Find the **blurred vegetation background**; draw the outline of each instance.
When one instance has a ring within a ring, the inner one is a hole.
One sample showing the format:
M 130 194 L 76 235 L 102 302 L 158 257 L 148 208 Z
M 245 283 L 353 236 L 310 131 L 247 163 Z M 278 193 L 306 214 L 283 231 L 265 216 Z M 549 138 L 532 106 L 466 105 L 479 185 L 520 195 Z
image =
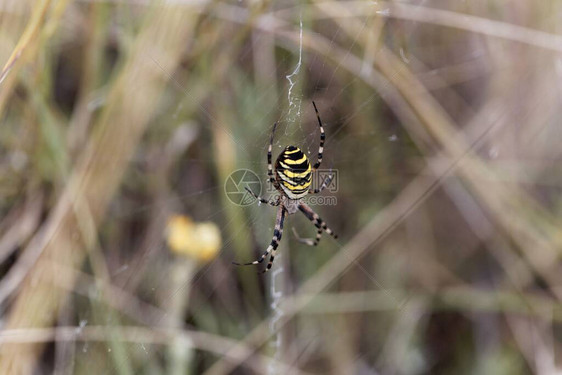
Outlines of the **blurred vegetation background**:
M 399 1 L 128 1 L 0 1 L 0 312 L 0 374 L 299 374 L 552 374 L 562 371 L 561 194 L 562 2 L 553 0 Z M 300 214 L 288 216 L 273 271 L 261 276 L 255 267 L 235 267 L 230 262 L 255 260 L 271 242 L 276 210 L 265 205 L 237 206 L 229 200 L 223 187 L 229 175 L 239 169 L 251 169 L 265 181 L 267 148 L 273 122 L 280 121 L 273 152 L 275 158 L 285 145 L 296 144 L 316 160 L 318 131 L 311 100 L 315 100 L 326 128 L 324 168 L 338 171 L 338 191 L 323 193 L 337 198 L 337 204 L 313 206 L 340 238 L 325 236 L 316 248 L 298 243 L 291 230 L 312 238 L 316 229 Z

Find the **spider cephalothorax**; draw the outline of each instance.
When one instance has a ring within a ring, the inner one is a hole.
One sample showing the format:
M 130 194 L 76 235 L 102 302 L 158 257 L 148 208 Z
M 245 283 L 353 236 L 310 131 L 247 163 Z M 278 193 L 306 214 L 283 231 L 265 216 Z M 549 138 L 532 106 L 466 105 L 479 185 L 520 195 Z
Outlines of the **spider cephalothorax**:
M 273 201 L 260 198 L 247 188 L 245 189 L 260 202 L 279 207 L 276 220 L 273 238 L 265 253 L 256 261 L 243 264 L 233 263 L 237 265 L 254 265 L 262 262 L 271 253 L 268 265 L 262 272 L 267 272 L 272 266 L 277 248 L 282 236 L 284 220 L 286 215 L 296 213 L 299 209 L 317 228 L 317 234 L 315 240 L 296 238 L 301 242 L 310 245 L 316 246 L 320 240 L 322 232 L 326 232 L 336 238 L 337 237 L 321 218 L 306 204 L 300 200 L 310 193 L 317 194 L 330 184 L 331 176 L 326 179 L 319 188 L 312 189 L 312 175 L 318 169 L 322 162 L 325 137 L 324 129 L 316 106 L 313 102 L 320 130 L 320 143 L 317 162 L 312 167 L 307 156 L 297 146 L 287 146 L 275 161 L 275 172 L 272 163 L 272 150 L 274 135 L 277 123 L 274 124 L 270 139 L 267 157 L 268 167 L 268 180 L 281 194 Z

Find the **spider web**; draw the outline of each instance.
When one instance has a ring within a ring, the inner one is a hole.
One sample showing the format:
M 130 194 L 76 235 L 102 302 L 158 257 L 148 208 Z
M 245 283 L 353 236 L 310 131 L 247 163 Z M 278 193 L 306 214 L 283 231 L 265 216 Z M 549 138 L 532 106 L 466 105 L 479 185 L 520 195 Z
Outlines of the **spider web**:
M 303 84 L 307 74 L 315 73 L 320 77 L 330 77 L 326 82 L 323 78 L 316 78 L 313 82 L 313 95 L 306 100 L 315 100 L 322 95 L 324 107 L 317 102 L 326 133 L 323 168 L 341 170 L 342 181 L 348 180 L 345 173 L 354 174 L 358 172 L 373 175 L 375 171 L 360 163 L 356 154 L 343 154 L 337 150 L 350 149 L 349 144 L 357 141 L 356 137 L 363 138 L 358 144 L 364 155 L 377 153 L 377 149 L 368 149 L 367 145 L 385 142 L 393 147 L 400 148 L 400 138 L 393 129 L 382 134 L 373 128 L 345 135 L 345 130 L 356 118 L 366 114 L 367 105 L 380 99 L 378 93 L 372 93 L 357 105 L 358 110 L 354 113 L 338 114 L 336 110 L 339 102 L 345 100 L 357 78 L 347 85 L 336 84 L 337 76 L 341 63 L 330 64 L 319 54 L 307 54 L 303 46 L 303 35 L 304 29 L 302 12 L 297 11 L 298 19 L 294 24 L 298 42 L 290 56 L 280 59 L 276 65 L 276 69 L 289 68 L 283 76 L 286 84 L 284 91 L 286 96 L 279 94 L 278 100 L 272 111 L 279 110 L 279 105 L 287 104 L 278 117 L 271 116 L 280 123 L 273 146 L 273 162 L 285 145 L 294 144 L 302 148 L 314 161 L 318 151 L 319 133 L 315 115 L 311 102 L 303 102 Z M 256 130 L 254 140 L 241 140 L 228 126 L 219 124 L 221 131 L 238 146 L 240 167 L 250 169 L 260 176 L 265 185 L 267 171 L 265 157 L 273 123 L 266 120 L 271 111 L 259 117 L 250 118 Z M 241 208 L 246 214 L 242 227 L 256 228 L 256 241 L 265 249 L 271 240 L 275 219 L 275 209 L 257 205 L 253 207 Z M 286 229 L 277 254 L 271 277 L 281 277 L 282 262 L 288 261 L 292 240 L 291 228 L 295 226 L 302 227 L 302 237 L 314 236 L 315 227 L 304 218 L 298 218 L 293 215 L 286 218 Z M 226 208 L 222 207 L 197 216 L 200 221 L 223 221 L 221 231 L 228 234 L 224 240 L 222 254 L 231 259 L 231 245 L 236 242 L 237 237 L 251 238 L 252 234 L 240 231 L 232 233 L 231 229 L 236 226 L 234 218 L 224 221 Z M 214 184 L 208 184 L 204 189 L 196 189 L 180 195 L 175 200 L 180 206 L 189 207 L 203 201 L 212 203 L 224 188 L 224 181 L 218 181 Z M 216 260 L 207 265 L 190 283 L 193 289 L 216 265 Z M 260 113 L 259 108 L 276 88 L 270 87 L 251 107 L 250 113 Z M 180 81 L 174 81 L 179 93 L 190 100 L 193 96 Z M 202 165 L 212 162 L 214 158 L 189 158 L 189 164 Z M 147 294 L 157 294 L 161 288 L 166 288 L 164 276 L 160 281 L 154 280 L 154 289 Z M 330 43 L 336 45 L 342 31 L 337 27 L 330 38 Z M 270 295 L 278 300 L 282 295 L 272 281 Z M 153 207 L 139 207 L 123 216 L 136 215 Z M 324 234 L 320 247 L 328 247 L 331 242 L 328 235 Z M 204 118 L 215 121 L 214 115 L 202 108 Z M 329 207 L 321 207 L 323 215 L 329 223 Z M 352 52 L 358 34 L 347 48 Z M 247 144 L 258 150 L 254 157 Z M 181 113 L 183 104 L 178 104 L 175 113 Z M 196 309 L 205 301 L 201 300 L 191 308 Z M 325 92 L 330 92 L 329 101 L 325 100 Z M 364 194 L 369 194 L 369 187 L 365 186 Z M 268 195 L 262 188 L 262 194 L 266 199 Z M 364 21 L 360 33 L 367 26 Z M 163 247 L 152 251 L 165 251 Z M 129 265 L 125 263 L 121 268 L 126 269 Z M 277 300 L 271 305 L 276 308 Z M 203 127 L 200 132 L 208 131 Z M 295 219 L 298 224 L 292 223 Z
M 273 122 L 280 121 L 273 147 L 273 161 L 285 145 L 293 144 L 303 149 L 314 163 L 318 151 L 319 132 L 311 100 L 315 100 L 326 131 L 323 168 L 338 170 L 337 205 L 313 207 L 333 229 L 349 238 L 359 231 L 366 221 L 372 218 L 385 200 L 377 198 L 386 194 L 386 202 L 415 168 L 394 163 L 392 156 L 409 152 L 411 141 L 398 120 L 389 110 L 379 92 L 361 87 L 363 95 L 356 95 L 362 80 L 361 73 L 343 75 L 346 61 L 357 54 L 357 43 L 372 26 L 367 19 L 357 18 L 357 30 L 351 33 L 327 21 L 310 26 L 312 19 L 301 5 L 275 9 L 290 11 L 294 18 L 285 31 L 297 36 L 297 44 L 275 40 L 276 59 L 274 64 L 280 86 L 251 88 L 249 103 L 230 103 L 238 121 L 219 119 L 214 111 L 201 104 L 198 125 L 186 122 L 179 125 L 198 130 L 186 142 L 202 149 L 218 149 L 217 138 L 222 137 L 235 149 L 232 169 L 247 169 L 255 172 L 266 185 L 266 155 Z M 271 240 L 275 221 L 275 209 L 261 205 L 234 207 L 240 215 L 231 215 L 232 203 L 224 198 L 225 181 L 210 171 L 218 155 L 200 151 L 196 158 L 186 154 L 180 176 L 214 176 L 203 181 L 188 181 L 187 177 L 173 181 L 177 196 L 164 203 L 194 215 L 195 220 L 219 223 L 224 239 L 220 257 L 206 265 L 183 286 L 195 291 L 195 297 L 190 307 L 190 311 L 203 310 L 207 304 L 212 305 L 214 296 L 223 288 L 235 284 L 236 270 L 228 264 L 232 260 L 243 261 L 252 260 L 263 252 Z M 285 230 L 270 277 L 271 281 L 264 288 L 273 312 L 270 321 L 272 333 L 279 332 L 276 323 L 284 313 L 278 306 L 286 287 L 288 291 L 315 271 L 341 249 L 344 242 L 336 242 L 324 234 L 319 247 L 309 249 L 297 243 L 290 230 L 295 226 L 302 237 L 313 237 L 316 229 L 306 218 L 292 214 L 285 220 Z M 389 283 L 401 284 L 390 274 L 394 271 L 374 273 L 375 266 L 352 263 L 353 270 L 365 280 L 364 288 L 385 291 Z M 145 292 L 145 298 L 170 300 L 183 292 L 183 288 L 169 290 L 167 275 L 155 275 L 150 280 L 151 289 Z M 328 42 L 328 46 L 345 51 L 344 56 L 334 61 L 304 45 L 304 39 L 317 33 Z M 159 212 L 151 205 L 121 211 L 115 219 L 126 220 L 147 212 Z M 186 103 L 196 97 L 181 80 L 166 72 L 176 86 L 178 96 L 183 96 Z M 249 259 L 235 259 L 236 244 L 242 240 L 253 245 L 246 255 Z M 397 47 L 396 53 L 406 65 L 415 62 L 407 45 Z M 130 261 L 123 261 L 112 276 L 133 272 Z M 362 217 L 355 217 L 351 200 L 364 203 Z M 180 101 L 173 110 L 175 118 L 181 118 L 185 103 Z M 274 345 L 279 349 L 274 355 L 285 355 L 280 333 Z M 166 253 L 165 245 L 150 248 L 151 254 Z M 317 337 L 305 338 L 302 347 L 307 348 Z M 231 20 L 225 16 L 216 21 L 230 26 Z M 265 38 L 266 33 L 258 30 L 256 38 Z M 246 62 L 242 57 L 232 65 L 242 65 Z M 266 198 L 271 194 L 262 187 L 262 195 Z M 228 5 L 242 11 L 243 5 Z M 272 365 L 270 373 L 281 372 Z M 288 356 L 294 358 L 298 354 L 289 351 Z M 255 268 L 248 267 L 246 272 L 253 273 Z M 340 109 L 352 107 L 353 111 L 348 112 Z M 265 58 L 256 63 L 268 64 Z M 388 11 L 382 10 L 381 16 L 388 15 Z M 411 36 L 411 32 L 404 35 L 406 40 Z M 157 55 L 153 60 L 157 70 Z
M 288 68 L 284 75 L 286 97 L 279 93 L 278 103 L 273 111 L 286 104 L 279 117 L 272 120 L 279 120 L 279 128 L 274 141 L 273 160 L 286 145 L 293 144 L 302 148 L 314 161 L 318 151 L 319 132 L 311 100 L 316 100 L 326 133 L 323 168 L 342 170 L 352 167 L 350 172 L 375 173 L 357 162 L 357 155 L 342 155 L 337 149 L 349 149 L 349 142 L 356 142 L 353 137 L 362 136 L 364 146 L 378 142 L 381 134 L 371 129 L 351 135 L 345 134 L 344 129 L 357 117 L 363 114 L 363 108 L 379 96 L 375 93 L 364 99 L 356 113 L 339 115 L 335 113 L 339 102 L 345 99 L 352 86 L 335 84 L 339 63 L 334 66 L 327 63 L 324 58 L 316 54 L 306 54 L 303 47 L 303 34 L 304 30 L 302 12 L 295 12 L 298 16 L 294 31 L 298 36 L 298 44 L 291 55 L 277 62 L 277 69 Z M 259 206 L 242 208 L 246 217 L 241 225 L 236 225 L 236 219 L 230 219 L 225 215 L 227 208 L 222 207 L 197 216 L 200 221 L 222 221 L 221 232 L 227 234 L 223 244 L 223 257 L 232 258 L 231 246 L 240 238 L 252 238 L 252 233 L 231 230 L 236 227 L 256 228 L 256 242 L 265 249 L 271 240 L 275 218 L 275 208 Z M 307 220 L 293 215 L 286 218 L 286 230 L 278 250 L 275 264 L 270 275 L 269 293 L 273 312 L 271 323 L 271 332 L 277 332 L 276 323 L 283 313 L 278 307 L 288 275 L 284 275 L 284 265 L 290 261 L 289 255 L 294 244 L 291 228 L 295 226 L 302 227 L 299 234 L 307 238 L 315 233 L 314 226 Z M 265 157 L 273 123 L 265 120 L 270 113 L 266 113 L 259 117 L 250 118 L 256 129 L 254 140 L 243 140 L 227 125 L 219 125 L 227 138 L 231 138 L 234 144 L 239 145 L 241 167 L 253 170 L 265 183 L 266 169 Z M 201 202 L 208 201 L 210 208 L 218 193 L 222 193 L 224 181 L 218 181 L 201 189 L 194 189 L 178 196 L 176 203 L 184 207 L 199 207 Z M 317 77 L 313 82 L 313 95 L 303 102 L 303 89 L 306 75 L 313 71 L 320 77 L 331 77 L 326 81 Z M 206 276 L 219 265 L 214 261 L 209 264 L 188 283 L 191 288 L 197 289 Z M 147 295 L 158 295 L 163 289 L 167 289 L 165 276 L 154 280 L 152 289 Z M 250 113 L 260 113 L 258 108 L 264 104 L 264 98 L 275 90 L 272 86 L 250 108 Z M 212 158 L 190 158 L 188 163 L 199 166 L 212 162 Z M 179 93 L 191 100 L 192 94 L 179 82 L 175 82 Z M 398 148 L 397 136 L 393 133 L 384 136 L 384 141 Z M 333 244 L 325 233 L 319 248 L 331 248 Z M 329 210 L 335 207 L 321 207 L 322 216 L 330 223 Z M 136 215 L 153 207 L 140 207 L 126 215 Z M 329 43 L 335 43 L 342 31 L 335 29 Z M 332 92 L 334 87 L 341 87 L 327 100 L 323 92 Z M 192 305 L 191 309 L 199 309 L 206 299 L 202 299 Z M 213 114 L 203 110 L 204 118 L 214 121 Z M 183 104 L 178 104 L 174 116 L 180 116 Z M 282 338 L 281 334 L 273 343 L 274 347 L 281 345 Z M 171 298 L 182 290 L 167 291 Z M 251 152 L 247 144 L 253 146 L 259 152 Z M 164 247 L 151 250 L 157 252 L 166 251 Z M 127 270 L 128 264 L 124 263 L 119 270 Z M 272 364 L 270 373 L 278 372 Z M 220 288 L 221 280 L 217 280 L 216 288 Z M 262 195 L 267 198 L 267 194 L 262 188 Z M 364 150 L 373 154 L 377 150 Z M 203 128 L 198 131 L 204 133 L 207 129 Z M 329 252 L 323 258 L 328 259 Z M 353 49 L 353 42 L 348 48 Z

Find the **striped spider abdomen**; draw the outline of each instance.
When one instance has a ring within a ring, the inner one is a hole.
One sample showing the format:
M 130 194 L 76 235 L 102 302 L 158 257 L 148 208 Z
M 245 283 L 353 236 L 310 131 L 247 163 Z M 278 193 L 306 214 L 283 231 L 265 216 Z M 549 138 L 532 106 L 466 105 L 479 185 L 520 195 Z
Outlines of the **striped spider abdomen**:
M 302 198 L 308 194 L 310 186 L 312 182 L 312 169 L 308 157 L 298 147 L 292 146 L 287 146 L 277 159 L 275 165 L 275 177 L 277 184 L 284 194 L 286 194 L 290 199 L 297 200 Z

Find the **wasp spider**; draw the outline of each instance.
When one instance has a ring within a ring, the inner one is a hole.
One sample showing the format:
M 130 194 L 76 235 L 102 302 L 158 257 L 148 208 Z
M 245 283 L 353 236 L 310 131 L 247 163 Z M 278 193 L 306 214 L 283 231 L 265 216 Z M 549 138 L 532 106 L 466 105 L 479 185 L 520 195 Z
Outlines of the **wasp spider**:
M 315 103 L 313 102 L 320 130 L 320 142 L 317 161 L 312 167 L 307 156 L 296 146 L 287 146 L 276 160 L 274 169 L 272 163 L 272 148 L 277 122 L 273 126 L 267 155 L 268 171 L 268 179 L 280 194 L 274 201 L 261 198 L 247 188 L 245 189 L 256 198 L 259 202 L 278 207 L 277 216 L 272 241 L 268 247 L 258 260 L 242 264 L 234 262 L 238 265 L 256 265 L 263 262 L 269 254 L 269 262 L 262 273 L 267 272 L 272 266 L 278 246 L 282 236 L 285 216 L 296 213 L 299 209 L 317 228 L 317 234 L 315 239 L 302 239 L 297 236 L 297 240 L 311 246 L 315 246 L 319 243 L 322 233 L 326 232 L 336 238 L 338 237 L 315 212 L 306 204 L 300 200 L 310 193 L 317 194 L 331 183 L 332 175 L 325 179 L 319 188 L 312 189 L 312 175 L 320 166 L 322 162 L 325 137 L 324 129 Z

